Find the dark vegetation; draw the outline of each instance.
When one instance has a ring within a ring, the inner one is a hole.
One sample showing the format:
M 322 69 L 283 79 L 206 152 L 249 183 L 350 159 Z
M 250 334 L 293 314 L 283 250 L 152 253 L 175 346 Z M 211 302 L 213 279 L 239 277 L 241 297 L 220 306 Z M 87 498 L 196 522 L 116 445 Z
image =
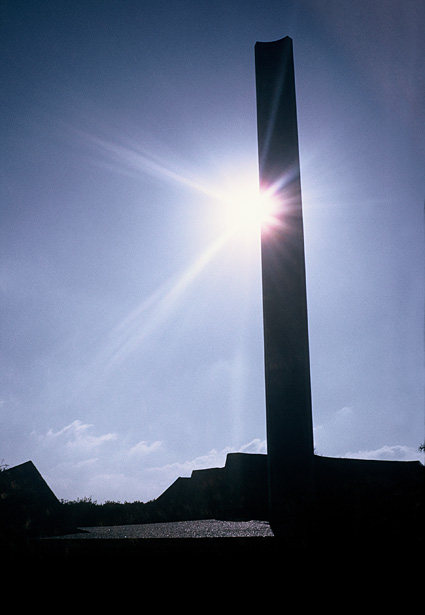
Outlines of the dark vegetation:
M 79 528 L 98 526 L 127 525 L 166 521 L 170 516 L 170 504 L 161 505 L 155 500 L 144 503 L 140 501 L 122 503 L 111 501 L 99 504 L 90 497 L 79 498 L 75 501 L 59 500 L 50 489 L 31 461 L 9 469 L 3 464 L 0 468 L 0 541 L 12 541 L 34 537 L 62 535 L 77 532 Z
M 107 501 L 100 504 L 90 498 L 80 498 L 74 501 L 70 501 L 62 500 L 62 504 L 66 517 L 72 526 L 77 527 L 103 526 L 136 524 L 153 522 L 159 520 L 154 501 L 145 503 L 139 501 L 122 503 L 113 501 Z

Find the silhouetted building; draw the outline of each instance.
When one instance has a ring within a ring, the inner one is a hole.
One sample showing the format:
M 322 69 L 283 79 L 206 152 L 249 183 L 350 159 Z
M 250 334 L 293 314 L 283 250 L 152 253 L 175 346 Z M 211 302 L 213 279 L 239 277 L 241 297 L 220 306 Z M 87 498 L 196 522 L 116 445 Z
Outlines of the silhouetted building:
M 44 535 L 52 535 L 68 529 L 64 521 L 63 509 L 60 502 L 32 462 L 29 461 L 0 472 L 0 539 L 9 541 L 22 537 L 34 537 Z
M 227 454 L 225 466 L 221 468 L 213 468 L 193 471 L 190 477 L 179 477 L 155 502 L 154 507 L 156 518 L 166 520 L 208 519 L 212 518 L 231 520 L 268 520 L 267 459 L 266 455 L 235 453 Z

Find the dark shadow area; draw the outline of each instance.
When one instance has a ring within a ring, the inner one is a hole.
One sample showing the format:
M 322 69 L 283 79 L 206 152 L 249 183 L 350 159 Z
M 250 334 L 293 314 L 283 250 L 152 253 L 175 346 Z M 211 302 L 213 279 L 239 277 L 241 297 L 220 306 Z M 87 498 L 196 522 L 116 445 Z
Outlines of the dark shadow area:
M 35 539 L 45 536 L 54 536 L 64 534 L 76 528 L 69 521 L 64 507 L 47 484 L 32 462 L 28 461 L 22 464 L 0 472 L 0 543 L 4 549 L 14 550 L 30 539 Z
M 377 552 L 403 551 L 415 555 L 423 554 L 425 549 L 424 521 L 425 517 L 425 468 L 419 461 L 401 462 L 328 458 L 314 455 L 314 471 L 313 492 L 307 500 L 310 504 L 299 516 L 295 523 L 291 519 L 289 502 L 289 525 L 285 518 L 270 524 L 275 536 L 282 536 L 288 541 L 319 552 L 369 552 L 373 550 Z
M 314 456 L 315 486 L 308 508 L 300 512 L 294 525 L 290 514 L 292 502 L 288 502 L 288 516 L 270 524 L 274 537 L 254 537 L 239 535 L 224 537 L 167 537 L 167 523 L 179 521 L 195 522 L 203 518 L 225 521 L 268 520 L 267 456 L 237 453 L 228 455 L 225 467 L 193 471 L 191 478 L 179 478 L 156 500 L 146 503 L 108 503 L 100 506 L 90 502 L 60 503 L 33 464 L 28 462 L 0 473 L 0 532 L 2 551 L 9 558 L 42 561 L 106 561 L 110 558 L 129 558 L 173 556 L 188 554 L 208 554 L 221 557 L 263 556 L 282 553 L 289 554 L 337 553 L 342 554 L 377 551 L 409 553 L 416 556 L 424 553 L 425 467 L 419 462 L 365 461 Z M 80 539 L 75 535 L 82 527 L 125 525 L 130 524 L 159 524 L 150 538 L 107 539 Z

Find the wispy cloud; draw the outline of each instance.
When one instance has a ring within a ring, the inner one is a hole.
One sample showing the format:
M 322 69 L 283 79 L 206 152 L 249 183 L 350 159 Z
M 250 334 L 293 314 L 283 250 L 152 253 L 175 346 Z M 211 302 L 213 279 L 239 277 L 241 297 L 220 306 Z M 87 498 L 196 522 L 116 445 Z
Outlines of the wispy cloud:
M 32 433 L 38 448 L 45 460 L 45 465 L 42 469 L 43 475 L 57 496 L 62 499 L 71 500 L 84 497 L 91 497 L 100 503 L 107 500 L 124 501 L 148 501 L 161 495 L 177 478 L 190 476 L 193 470 L 220 467 L 224 467 L 228 453 L 236 452 L 253 453 L 266 453 L 266 444 L 264 440 L 255 439 L 236 448 L 231 446 L 220 449 L 213 449 L 204 454 L 192 459 L 161 464 L 167 449 L 160 440 L 151 441 L 142 440 L 134 444 L 129 443 L 128 438 L 116 433 L 95 434 L 95 425 L 76 420 L 56 431 L 50 428 L 45 434 Z
M 267 444 L 266 440 L 262 440 L 257 438 L 248 443 L 244 445 L 240 448 L 240 452 L 249 453 L 267 454 Z
M 335 417 L 339 420 L 345 419 L 353 415 L 353 408 L 349 406 L 345 406 L 339 410 L 335 413 Z
M 341 456 L 347 449 L 348 443 L 354 430 L 357 429 L 356 420 L 356 410 L 351 406 L 345 406 L 331 413 L 323 423 L 314 425 L 314 444 L 317 454 L 334 455 Z
M 79 420 L 75 420 L 70 424 L 55 432 L 50 428 L 47 433 L 43 435 L 34 434 L 37 438 L 40 444 L 50 447 L 60 447 L 66 450 L 73 450 L 79 454 L 84 454 L 91 453 L 106 443 L 117 439 L 117 434 L 113 433 L 109 433 L 98 435 L 93 435 L 88 432 L 94 427 L 90 424 L 85 424 Z
M 199 470 L 211 468 L 219 468 L 225 466 L 227 455 L 234 452 L 255 453 L 266 453 L 266 444 L 265 440 L 255 439 L 238 448 L 232 447 L 226 447 L 219 450 L 213 449 L 204 455 L 182 462 L 177 462 L 161 466 L 152 467 L 147 470 L 147 473 L 151 479 L 154 478 L 157 486 L 161 485 L 161 490 L 158 495 L 175 481 L 178 477 L 189 477 L 194 470 Z
M 141 441 L 129 450 L 129 455 L 134 456 L 145 456 L 150 454 L 160 449 L 162 444 L 162 441 L 155 441 L 151 443 L 145 441 Z
M 378 460 L 411 461 L 418 460 L 423 462 L 424 456 L 419 450 L 416 450 L 411 447 L 402 445 L 398 445 L 388 446 L 387 445 L 375 450 L 363 450 L 356 452 L 348 452 L 343 456 L 346 458 Z
M 424 463 L 425 455 L 417 448 L 403 444 L 383 445 L 374 447 L 374 441 L 368 438 L 368 433 L 363 422 L 362 413 L 357 408 L 350 406 L 344 406 L 331 414 L 326 422 L 314 427 L 315 452 L 320 455 L 328 455 L 332 457 L 377 460 L 411 461 L 418 460 Z M 356 450 L 353 446 L 353 442 L 363 441 L 366 443 L 364 448 Z M 400 441 L 404 436 L 400 435 Z

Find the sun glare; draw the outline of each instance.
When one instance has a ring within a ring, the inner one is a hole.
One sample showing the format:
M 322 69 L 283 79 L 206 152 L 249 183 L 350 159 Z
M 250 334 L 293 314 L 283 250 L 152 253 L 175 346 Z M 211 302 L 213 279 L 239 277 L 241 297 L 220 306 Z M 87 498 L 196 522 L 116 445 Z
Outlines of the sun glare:
M 273 224 L 275 214 L 277 213 L 277 203 L 273 196 L 266 192 L 260 193 L 258 187 L 240 184 L 230 189 L 224 200 L 226 225 L 230 233 L 239 235 L 244 237 L 251 236 L 259 233 L 260 229 Z

